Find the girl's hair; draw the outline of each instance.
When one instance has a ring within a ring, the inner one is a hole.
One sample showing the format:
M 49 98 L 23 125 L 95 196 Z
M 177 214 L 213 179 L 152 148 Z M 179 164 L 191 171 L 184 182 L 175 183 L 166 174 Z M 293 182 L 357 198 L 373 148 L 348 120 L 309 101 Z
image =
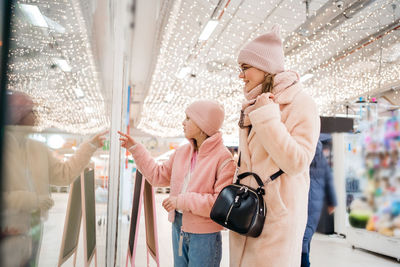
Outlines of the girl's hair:
M 195 150 L 197 150 L 198 152 L 199 148 L 197 144 L 197 141 L 194 137 L 193 140 L 192 138 Z M 208 135 L 204 133 L 206 136 L 205 140 L 206 139 L 210 137 L 209 135 L 208 137 Z
M 196 152 L 198 149 L 196 138 L 195 140 L 193 137 L 192 141 L 193 139 L 194 149 Z
M 273 74 L 267 73 L 266 72 L 264 81 L 262 83 L 262 93 L 267 93 L 272 91 L 274 84 L 274 78 L 276 74 Z

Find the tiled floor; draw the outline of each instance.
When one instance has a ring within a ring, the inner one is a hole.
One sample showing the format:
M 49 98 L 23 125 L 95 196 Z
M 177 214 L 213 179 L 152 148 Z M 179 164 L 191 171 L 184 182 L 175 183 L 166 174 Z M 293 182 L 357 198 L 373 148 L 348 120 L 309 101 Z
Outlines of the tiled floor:
M 397 261 L 392 258 L 387 257 L 376 254 L 360 249 L 352 249 L 351 245 L 347 243 L 345 239 L 334 236 L 328 236 L 320 234 L 315 234 L 311 244 L 311 253 L 310 257 L 311 265 L 317 267 L 321 266 L 326 267 L 336 267 L 340 266 L 347 267 L 390 267 L 395 266 L 399 267 L 400 265 Z
M 313 267 L 383 267 L 400 266 L 396 260 L 358 249 L 352 249 L 345 239 L 333 236 L 328 236 L 316 234 L 313 239 L 311 246 L 311 262 Z M 54 193 L 53 197 L 56 203 L 49 214 L 49 218 L 45 223 L 45 227 L 39 265 L 40 267 L 57 266 L 60 247 L 64 224 L 65 209 L 67 204 L 68 194 L 64 193 Z M 162 200 L 168 196 L 165 194 L 156 194 L 155 198 L 156 202 L 157 226 L 160 266 L 165 267 L 173 266 L 171 237 L 171 226 L 167 219 L 167 212 L 162 209 L 161 204 Z M 128 236 L 129 221 L 125 215 L 120 220 L 121 231 L 120 229 L 119 250 L 117 257 L 120 266 L 126 266 L 126 254 L 129 234 Z M 139 229 L 139 236 L 137 246 L 135 262 L 135 266 L 141 267 L 147 266 L 147 262 L 144 225 L 144 217 L 142 214 Z M 97 229 L 97 266 L 102 267 L 105 262 L 105 248 L 106 226 L 102 225 L 96 225 Z M 229 266 L 228 261 L 228 232 L 223 230 L 223 256 L 221 266 Z M 77 266 L 83 266 L 83 251 L 82 240 L 80 240 L 77 257 Z M 105 214 L 106 208 L 105 204 L 100 204 L 96 206 L 96 215 Z M 73 256 L 61 266 L 73 266 Z M 150 266 L 157 266 L 154 261 L 150 258 Z M 94 262 L 90 265 L 94 267 Z

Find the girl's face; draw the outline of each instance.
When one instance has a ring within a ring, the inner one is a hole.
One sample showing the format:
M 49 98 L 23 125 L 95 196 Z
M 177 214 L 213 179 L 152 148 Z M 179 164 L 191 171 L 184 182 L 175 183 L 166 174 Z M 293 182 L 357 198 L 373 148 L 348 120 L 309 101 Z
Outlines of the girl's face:
M 258 69 L 247 64 L 243 64 L 240 66 L 241 70 L 241 71 L 239 75 L 239 78 L 243 80 L 245 83 L 244 91 L 247 93 L 248 92 L 263 82 L 265 78 L 265 72 L 262 71 Z
M 202 133 L 201 129 L 196 125 L 194 121 L 192 121 L 187 115 L 185 119 L 182 123 L 184 129 L 185 137 L 188 139 L 195 139 L 201 135 Z

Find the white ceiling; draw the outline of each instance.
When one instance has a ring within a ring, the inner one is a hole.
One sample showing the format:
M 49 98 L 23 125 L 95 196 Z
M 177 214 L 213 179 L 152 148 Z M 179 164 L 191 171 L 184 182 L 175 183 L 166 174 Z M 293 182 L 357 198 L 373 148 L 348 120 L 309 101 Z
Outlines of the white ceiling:
M 153 47 L 153 66 L 144 88 L 146 96 L 141 111 L 139 128 L 151 134 L 162 136 L 174 136 L 182 133 L 181 121 L 184 116 L 184 108 L 191 102 L 199 98 L 213 98 L 223 103 L 226 110 L 226 119 L 223 129 L 225 133 L 231 134 L 237 131 L 237 123 L 242 95 L 241 91 L 242 85 L 238 78 L 236 59 L 239 51 L 248 41 L 269 30 L 274 23 L 282 25 L 282 36 L 285 40 L 286 68 L 298 71 L 301 75 L 312 73 L 313 77 L 305 82 L 305 90 L 313 96 L 319 106 L 321 114 L 330 115 L 342 108 L 342 104 L 360 95 L 366 96 L 389 89 L 393 85 L 399 84 L 399 30 L 390 31 L 399 25 L 400 11 L 400 1 L 387 0 L 365 1 L 311 1 L 307 19 L 305 1 L 291 0 L 261 1 L 257 0 L 227 0 L 221 1 L 221 8 L 217 9 L 218 1 L 192 0 L 165 1 L 159 17 L 158 38 L 159 42 Z M 216 8 L 216 17 L 221 15 L 218 26 L 207 41 L 201 42 L 197 38 Z M 176 75 L 185 66 L 192 68 L 190 74 L 181 80 Z M 222 8 L 227 5 L 222 15 Z
M 236 134 L 240 107 L 242 82 L 238 79 L 236 59 L 239 51 L 247 42 L 269 30 L 274 23 L 282 25 L 282 36 L 285 41 L 286 67 L 298 71 L 301 75 L 314 74 L 312 78 L 304 82 L 305 90 L 313 96 L 319 106 L 321 114 L 331 115 L 341 111 L 345 103 L 359 96 L 380 95 L 391 87 L 399 89 L 400 57 L 400 0 L 310 0 L 309 17 L 306 16 L 306 3 L 302 0 L 275 0 L 269 1 L 249 0 L 136 0 L 136 10 L 132 49 L 127 60 L 131 73 L 128 80 L 133 89 L 132 105 L 134 126 L 147 133 L 159 136 L 177 136 L 182 134 L 181 122 L 184 117 L 184 108 L 198 98 L 214 98 L 225 105 L 226 115 L 223 133 Z M 38 103 L 42 128 L 54 127 L 74 133 L 93 133 L 110 124 L 107 108 L 112 94 L 108 85 L 112 78 L 109 61 L 101 58 L 102 54 L 113 55 L 107 52 L 96 53 L 96 44 L 101 51 L 106 51 L 109 33 L 96 32 L 94 37 L 92 31 L 98 22 L 105 21 L 100 29 L 107 28 L 108 0 L 66 0 L 62 1 L 46 0 L 20 0 L 16 3 L 37 5 L 43 15 L 65 28 L 65 32 L 59 32 L 53 27 L 44 28 L 32 26 L 20 12 L 14 16 L 13 39 L 11 43 L 10 88 L 31 94 Z M 207 41 L 199 41 L 200 34 L 213 13 L 219 24 Z M 72 71 L 63 71 L 54 61 L 55 57 L 66 59 Z M 183 67 L 190 67 L 190 73 L 183 78 L 176 77 Z M 77 95 L 77 87 L 83 91 L 84 97 Z M 103 10 L 98 13 L 99 5 Z M 121 42 L 127 37 L 121 36 Z

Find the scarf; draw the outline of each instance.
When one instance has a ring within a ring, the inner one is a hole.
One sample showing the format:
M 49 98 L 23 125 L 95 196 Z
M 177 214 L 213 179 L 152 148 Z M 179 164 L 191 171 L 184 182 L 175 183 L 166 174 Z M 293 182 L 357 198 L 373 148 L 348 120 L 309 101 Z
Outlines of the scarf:
M 286 89 L 297 83 L 299 80 L 299 76 L 296 72 L 292 71 L 286 71 L 273 75 L 267 75 L 262 83 L 247 92 L 245 91 L 243 92 L 246 99 L 242 104 L 242 106 L 239 123 L 239 127 L 242 128 L 251 127 L 251 123 L 248 114 L 255 110 L 254 102 L 256 102 L 256 98 L 261 94 L 270 92 L 274 97 L 274 102 L 278 98 L 281 93 Z

